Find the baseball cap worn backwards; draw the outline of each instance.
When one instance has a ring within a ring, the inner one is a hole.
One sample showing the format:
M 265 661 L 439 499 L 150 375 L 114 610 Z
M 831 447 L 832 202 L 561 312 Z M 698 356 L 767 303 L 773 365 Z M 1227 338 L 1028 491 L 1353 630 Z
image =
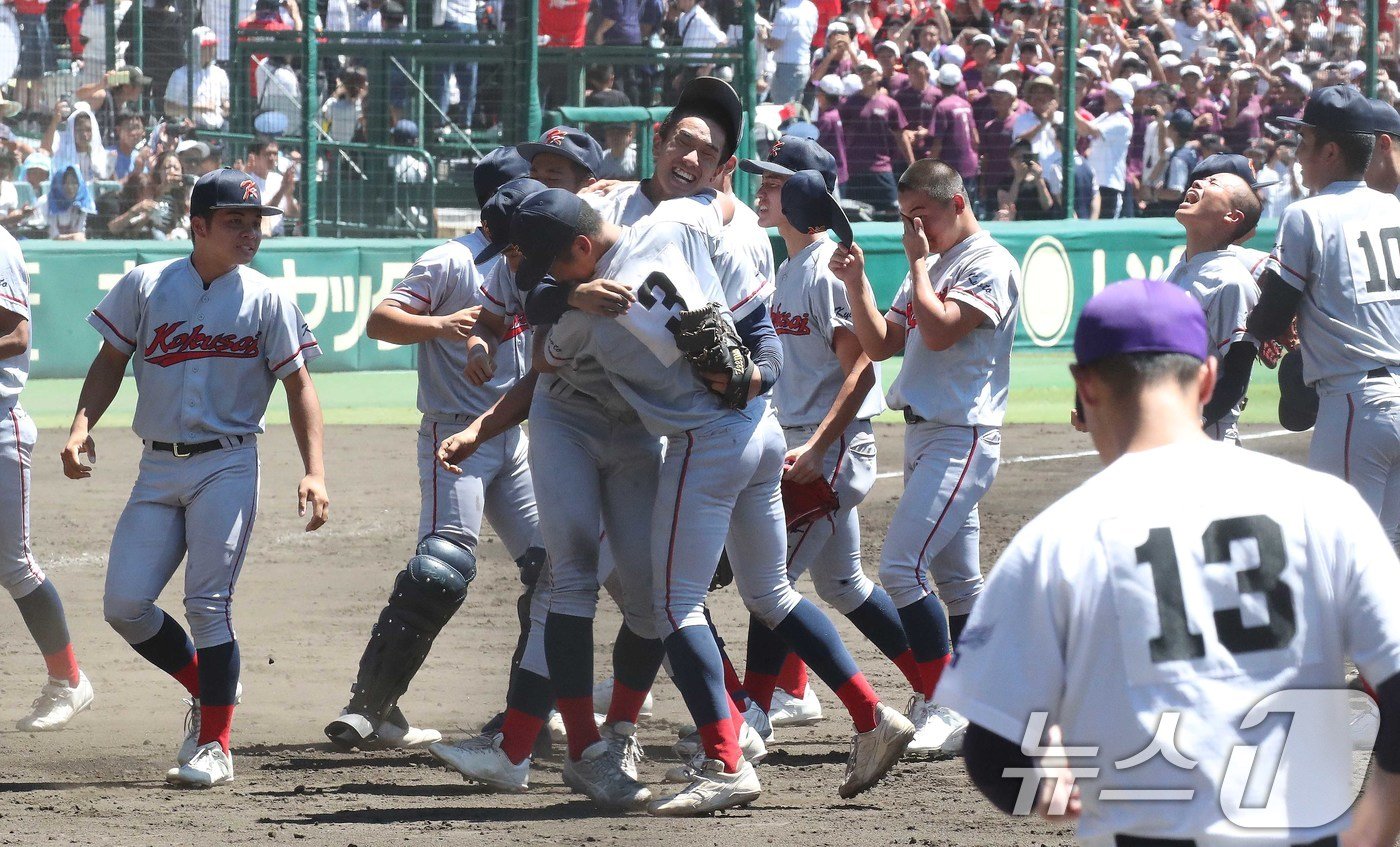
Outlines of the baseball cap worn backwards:
M 781 205 L 783 214 L 791 225 L 800 232 L 813 233 L 824 230 L 830 230 L 835 233 L 840 243 L 849 247 L 853 242 L 853 232 L 849 221 L 840 204 L 828 189 L 823 175 L 815 170 L 801 170 L 788 179 L 781 190 Z
M 483 264 L 498 255 L 511 244 L 511 222 L 521 203 L 530 196 L 547 188 L 542 182 L 526 177 L 522 177 L 510 181 L 501 186 L 481 209 L 480 215 L 481 223 L 489 235 L 489 244 L 474 257 L 474 264 Z
M 602 164 L 605 153 L 598 141 L 588 134 L 577 128 L 566 126 L 556 126 L 544 132 L 538 141 L 516 144 L 516 151 L 528 162 L 541 153 L 549 153 L 561 156 L 582 167 L 595 176 Z
M 281 209 L 263 204 L 256 182 L 245 172 L 231 168 L 220 168 L 202 176 L 196 182 L 191 190 L 190 214 L 196 216 L 222 209 L 258 211 L 262 216 L 281 215 Z
M 1301 118 L 1283 117 L 1277 118 L 1278 123 L 1293 126 L 1321 127 L 1331 131 L 1350 133 L 1371 133 L 1374 120 L 1374 112 L 1370 103 L 1358 89 L 1348 85 L 1337 85 L 1323 88 L 1313 92 L 1306 104 Z
M 724 143 L 721 147 L 721 162 L 727 162 L 735 153 L 744 125 L 744 111 L 737 93 L 727 82 L 716 77 L 703 76 L 697 78 L 686 84 L 670 114 L 677 119 L 687 116 L 696 116 L 710 120 L 718 125 L 725 133 Z
M 804 138 L 784 135 L 772 145 L 766 161 L 744 159 L 739 161 L 739 168 L 746 172 L 760 175 L 767 174 L 790 177 L 798 171 L 814 170 L 820 173 L 824 179 L 827 190 L 834 190 L 837 173 L 836 163 L 833 155 L 814 141 Z
M 1085 305 L 1076 329 L 1073 347 L 1077 365 L 1084 366 L 1117 356 L 1144 353 L 1174 353 L 1194 357 L 1204 362 L 1210 354 L 1204 312 L 1194 298 L 1176 286 L 1159 280 L 1145 279 L 1129 279 L 1109 285 Z
M 1243 155 L 1219 153 L 1211 155 L 1200 161 L 1191 171 L 1189 178 L 1192 182 L 1221 174 L 1233 174 L 1241 178 L 1253 189 L 1260 187 L 1257 183 L 1257 175 L 1250 160 Z
M 516 210 L 510 225 L 510 243 L 521 251 L 523 259 L 517 271 L 517 286 L 524 291 L 530 290 L 546 276 L 553 262 L 570 248 L 577 230 L 583 202 L 576 194 L 560 189 L 548 189 L 534 193 L 524 199 Z

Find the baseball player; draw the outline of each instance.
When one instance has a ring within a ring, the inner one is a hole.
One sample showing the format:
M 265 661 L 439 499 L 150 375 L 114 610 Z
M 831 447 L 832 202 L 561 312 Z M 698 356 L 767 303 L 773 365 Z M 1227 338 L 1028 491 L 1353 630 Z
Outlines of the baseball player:
M 862 352 L 852 325 L 845 287 L 831 273 L 828 264 L 838 245 L 826 237 L 832 230 L 845 245 L 854 241 L 849 224 L 831 192 L 835 184 L 835 160 L 814 141 L 785 137 L 774 144 L 768 161 L 742 161 L 742 169 L 763 175 L 756 200 L 759 225 L 776 227 L 786 243 L 788 259 L 779 267 L 771 315 L 782 347 L 785 366 L 774 388 L 774 406 L 788 447 L 783 479 L 800 485 L 825 477 L 840 497 L 837 512 L 788 535 L 787 571 L 793 581 L 809 569 L 818 595 L 844 616 L 897 665 L 918 691 L 921 676 L 891 599 L 861 569 L 859 517 L 856 510 L 875 480 L 875 441 L 870 420 L 883 410 L 878 369 Z M 773 708 L 772 697 L 789 651 L 780 638 L 754 619 L 750 626 L 745 691 L 766 710 Z
M 1231 174 L 1243 180 L 1255 195 L 1262 208 L 1259 192 L 1270 184 L 1262 181 L 1266 177 L 1273 178 L 1271 170 L 1267 175 L 1257 174 L 1250 159 L 1238 154 L 1219 153 L 1203 158 L 1190 172 L 1188 186 L 1199 180 L 1222 174 Z M 1269 253 L 1245 245 L 1256 235 L 1256 228 L 1239 229 L 1233 242 L 1226 248 L 1247 267 L 1257 289 L 1257 280 L 1267 263 Z
M 597 140 L 581 129 L 560 125 L 545 131 L 536 142 L 515 145 L 517 153 L 528 162 L 530 177 L 552 188 L 561 188 L 576 192 L 596 182 L 596 174 L 601 167 L 606 154 Z
M 1235 174 L 1222 173 L 1196 179 L 1185 193 L 1175 217 L 1186 230 L 1186 250 L 1181 260 L 1167 273 L 1166 280 L 1193 295 L 1204 311 L 1219 372 L 1214 395 L 1203 411 L 1203 428 L 1213 439 L 1239 445 L 1238 424 L 1258 347 L 1245 330 L 1245 319 L 1258 300 L 1258 290 L 1248 268 L 1231 249 L 1240 235 L 1256 228 L 1261 207 L 1257 197 L 1246 181 Z
M 1395 543 L 1400 539 L 1400 385 L 1393 371 L 1400 363 L 1400 267 L 1395 267 L 1400 246 L 1400 199 L 1368 188 L 1362 180 L 1374 147 L 1374 113 L 1368 101 L 1348 85 L 1320 89 L 1309 100 L 1300 119 L 1279 119 L 1298 128 L 1302 138 L 1298 155 L 1305 184 L 1315 193 L 1289 206 L 1281 218 L 1273 257 L 1262 278 L 1260 300 L 1245 324 L 1250 335 L 1262 340 L 1283 338 L 1297 315 L 1305 382 L 1315 387 L 1320 401 L 1309 456 L 1309 466 L 1341 477 L 1355 486 Z
M 512 224 L 512 238 L 525 257 L 519 276 L 526 286 L 548 274 L 565 283 L 667 270 L 638 284 L 636 315 L 609 319 L 574 311 L 563 316 L 550 331 L 542 370 L 566 365 L 580 358 L 596 361 L 652 434 L 667 438 L 652 516 L 653 604 L 674 677 L 702 737 L 703 754 L 686 789 L 648 804 L 654 815 L 694 815 L 751 802 L 762 792 L 755 772 L 739 751 L 734 710 L 723 684 L 717 645 L 703 613 L 704 599 L 722 549 L 728 547 L 738 589 L 751 610 L 780 633 L 835 691 L 852 714 L 857 730 L 841 794 L 847 798 L 868 789 L 890 769 L 914 733 L 911 724 L 880 702 L 853 663 L 829 621 L 790 587 L 784 568 L 783 517 L 778 489 L 783 450 L 779 430 L 763 399 L 779 367 L 780 352 L 762 304 L 737 319 L 737 335 L 754 356 L 739 373 L 700 373 L 679 354 L 667 325 L 682 306 L 726 302 L 704 238 L 666 218 L 625 230 L 605 222 L 575 195 L 551 189 L 525 200 Z M 698 208 L 723 210 L 725 197 Z M 723 306 L 712 313 L 725 325 Z
M 1373 111 L 1372 133 L 1375 138 L 1375 150 L 1365 174 L 1367 185 L 1375 190 L 1400 196 L 1400 113 L 1390 104 L 1380 100 L 1371 100 L 1370 105 Z
M 321 352 L 292 296 L 249 267 L 262 238 L 261 217 L 282 212 L 262 203 L 255 183 L 241 171 L 224 167 L 201 177 L 192 189 L 190 209 L 194 244 L 190 258 L 140 265 L 121 279 L 87 318 L 104 340 L 85 380 L 62 460 L 69 479 L 89 478 L 95 447 L 90 432 L 116 395 L 131 357 L 138 395 L 133 429 L 145 444 L 134 489 L 113 534 L 104 598 L 105 619 L 140 655 L 174 677 L 191 694 L 190 728 L 167 780 L 178 785 L 206 787 L 231 782 L 235 774 L 228 740 L 238 694 L 239 652 L 231 617 L 232 596 L 256 515 L 259 481 L 257 442 L 268 400 L 278 380 L 286 390 L 291 422 L 306 473 L 298 486 L 298 513 L 312 513 L 305 529 L 313 532 L 327 521 L 329 504 L 324 483 L 321 410 L 306 364 Z M 190 635 L 154 602 L 185 558 L 185 607 Z
M 1249 847 L 1392 845 L 1400 834 L 1400 563 L 1355 491 L 1338 480 L 1275 458 L 1213 443 L 1200 432 L 1200 409 L 1214 394 L 1215 363 L 1205 315 L 1194 300 L 1164 281 L 1132 280 L 1112 284 L 1085 305 L 1075 334 L 1073 374 L 1094 443 L 1107 467 L 1042 513 L 1018 534 L 995 567 L 959 646 L 957 661 L 940 686 L 940 699 L 970 717 L 963 753 L 972 782 L 1003 811 L 1078 820 L 1078 842 L 1091 847 L 1166 845 Z M 1347 826 L 1352 759 L 1346 724 L 1343 685 L 1344 657 L 1378 681 L 1383 712 L 1372 777 Z M 1030 756 L 1042 755 L 1046 727 L 1057 727 L 1076 782 L 1043 781 Z M 1263 505 L 1242 499 L 1230 486 L 1201 486 L 1201 479 L 1248 479 L 1295 496 Z
M 481 266 L 462 237 L 426 252 L 371 315 L 365 329 L 369 337 L 393 343 L 418 345 L 418 409 L 424 414 L 416 442 L 421 498 L 418 546 L 370 635 L 347 708 L 324 731 L 336 747 L 345 750 L 374 746 L 419 747 L 441 741 L 440 732 L 413 728 L 396 705 L 429 652 L 433 639 L 464 601 L 476 571 L 476 554 L 482 517 L 489 521 L 516 564 L 527 596 L 545 561 L 528 458 L 528 440 L 518 426 L 464 463 L 461 474 L 443 473 L 435 457 L 442 440 L 482 413 L 529 370 L 529 325 L 513 321 L 508 331 L 497 323 L 497 334 L 489 339 L 473 332 L 487 297 L 481 267 L 491 273 L 500 260 L 488 244 L 480 254 Z M 499 186 L 496 195 L 508 189 L 525 194 L 544 185 L 523 177 Z M 518 608 L 528 610 L 529 597 L 523 597 Z M 522 628 L 528 626 L 528 616 L 521 615 Z M 524 640 L 517 643 L 517 663 Z
M 840 247 L 832 256 L 831 271 L 846 284 L 855 331 L 867 356 L 878 362 L 903 351 L 903 366 L 886 398 L 891 408 L 902 410 L 905 418 L 905 489 L 891 521 L 881 557 L 880 579 L 897 607 L 920 671 L 920 690 L 911 703 L 909 715 L 919 732 L 909 750 L 922 754 L 956 752 L 967 721 L 933 700 L 934 690 L 961 631 L 982 588 L 978 546 L 980 527 L 977 505 L 996 475 L 1009 380 L 1009 362 L 1019 302 L 1019 264 L 978 225 L 958 172 L 934 159 L 913 164 L 899 180 L 899 200 L 904 226 L 904 244 L 910 270 L 890 310 L 881 316 L 865 273 L 860 246 Z
M 93 703 L 93 687 L 79 666 L 70 640 L 64 608 L 54 583 L 37 564 L 30 544 L 29 531 L 32 454 L 38 430 L 18 401 L 29 372 L 31 337 L 29 281 L 20 246 L 8 232 L 0 232 L 0 477 L 8 481 L 0 491 L 0 581 L 13 599 L 46 664 L 48 677 L 29 713 L 16 724 L 21 731 L 59 730 Z

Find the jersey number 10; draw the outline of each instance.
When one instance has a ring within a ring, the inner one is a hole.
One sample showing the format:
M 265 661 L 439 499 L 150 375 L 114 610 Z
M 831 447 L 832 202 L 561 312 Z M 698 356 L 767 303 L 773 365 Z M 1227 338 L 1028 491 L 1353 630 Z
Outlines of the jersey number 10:
M 1239 593 L 1260 593 L 1266 601 L 1269 622 L 1256 626 L 1245 626 L 1241 608 L 1215 610 L 1213 614 L 1217 637 L 1225 648 L 1236 654 L 1285 648 L 1296 633 L 1296 617 L 1292 588 L 1280 578 L 1288 562 L 1281 528 L 1275 521 L 1265 516 L 1257 515 L 1217 520 L 1208 526 L 1202 537 L 1205 565 L 1231 563 L 1231 543 L 1251 539 L 1257 543 L 1259 566 L 1236 573 Z M 1149 531 L 1147 542 L 1135 550 L 1139 564 L 1150 565 L 1158 604 L 1161 634 L 1148 642 L 1153 663 L 1204 658 L 1206 653 L 1203 635 L 1192 631 L 1188 617 L 1172 532 L 1169 528 L 1156 528 Z
M 1400 253 L 1400 227 L 1391 226 L 1377 230 L 1361 230 L 1357 235 L 1357 244 L 1364 255 L 1368 273 L 1364 283 L 1364 292 L 1358 292 L 1358 301 L 1364 302 L 1400 296 Z

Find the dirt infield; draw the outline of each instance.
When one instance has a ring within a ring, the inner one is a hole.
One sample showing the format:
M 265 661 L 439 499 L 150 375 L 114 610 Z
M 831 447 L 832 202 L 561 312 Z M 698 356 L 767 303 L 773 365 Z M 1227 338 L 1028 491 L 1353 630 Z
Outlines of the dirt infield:
M 68 843 L 133 845 L 295 843 L 317 845 L 566 843 L 612 845 L 784 844 L 805 847 L 868 845 L 1057 845 L 1073 843 L 1066 829 L 1001 817 L 969 786 L 959 762 L 907 762 L 877 789 L 849 803 L 836 798 L 851 727 L 830 692 L 819 687 L 829 719 L 811 728 L 780 730 L 780 744 L 760 770 L 766 794 L 750 809 L 700 822 L 604 816 L 561 786 L 559 758 L 536 762 L 528 795 L 497 795 L 463 782 L 425 754 L 336 755 L 324 741 L 320 728 L 343 706 L 365 636 L 415 538 L 418 506 L 412 427 L 339 427 L 326 437 L 333 522 L 318 535 L 304 535 L 295 513 L 295 486 L 301 470 L 289 430 L 278 427 L 263 440 L 262 508 L 235 604 L 246 692 L 234 726 L 235 784 L 210 792 L 178 792 L 162 784 L 182 735 L 181 690 L 128 648 L 101 618 L 101 598 L 108 541 L 134 476 L 139 444 L 130 432 L 98 432 L 100 460 L 93 479 L 80 484 L 63 479 L 56 456 L 64 434 L 43 431 L 34 476 L 33 529 L 36 552 L 63 594 L 78 653 L 97 690 L 94 708 L 61 734 L 22 734 L 11 728 L 43 681 L 43 667 L 12 603 L 0 605 L 0 844 Z M 452 734 L 474 729 L 501 707 L 515 628 L 516 572 L 497 540 L 486 532 L 479 575 L 467 604 L 448 627 L 402 705 L 414 722 Z M 989 565 L 1024 521 L 1097 469 L 1097 458 L 1005 463 L 982 511 L 984 565 Z M 641 727 L 648 754 L 642 778 L 654 784 L 671 761 L 668 748 L 686 714 L 674 687 L 657 687 L 656 717 Z M 1088 451 L 1088 438 L 1060 428 L 1025 426 L 1006 429 L 1003 459 Z M 895 670 L 842 619 L 841 630 L 875 688 L 902 709 L 906 688 Z M 868 568 L 870 572 L 901 485 L 893 478 L 879 481 L 862 512 Z M 745 616 L 731 591 L 716 604 L 716 620 L 741 658 Z M 881 471 L 897 471 L 902 450 L 897 427 L 880 430 Z M 1254 441 L 1252 447 L 1298 459 L 1306 449 L 1305 436 Z M 598 626 L 598 667 L 605 670 L 618 617 L 607 608 Z M 177 577 L 161 604 L 178 616 L 181 591 Z

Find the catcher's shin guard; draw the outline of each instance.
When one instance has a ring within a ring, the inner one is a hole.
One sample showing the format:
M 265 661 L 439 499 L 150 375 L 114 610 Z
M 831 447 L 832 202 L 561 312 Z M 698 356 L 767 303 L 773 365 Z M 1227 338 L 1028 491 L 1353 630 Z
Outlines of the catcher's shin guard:
M 469 584 L 475 575 L 475 557 L 472 551 L 444 537 L 430 534 L 419 543 L 416 554 L 397 577 L 390 597 L 373 629 L 362 657 L 347 713 L 367 718 L 372 732 L 406 690 L 429 653 L 433 640 L 465 600 Z

